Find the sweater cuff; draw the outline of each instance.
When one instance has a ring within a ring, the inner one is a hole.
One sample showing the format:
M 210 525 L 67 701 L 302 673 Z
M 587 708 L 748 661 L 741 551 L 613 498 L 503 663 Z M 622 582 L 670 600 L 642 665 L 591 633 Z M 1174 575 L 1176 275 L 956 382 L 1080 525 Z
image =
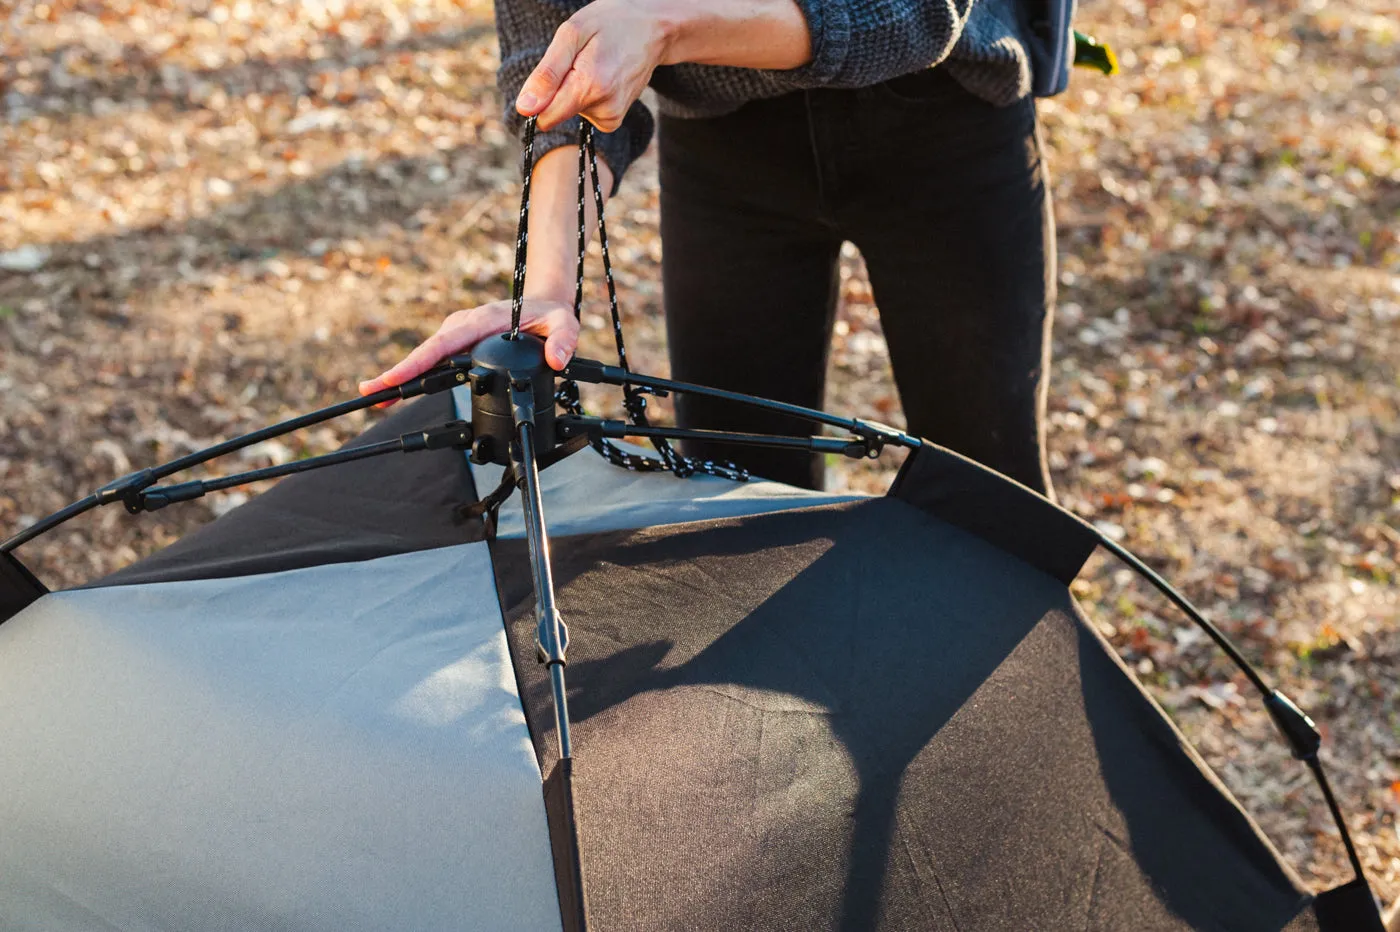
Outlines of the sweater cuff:
M 594 130 L 594 140 L 598 157 L 606 163 L 614 176 L 610 196 L 617 193 L 623 176 L 630 165 L 645 152 L 654 132 L 654 121 L 648 109 L 639 102 L 633 104 L 620 127 L 609 134 Z M 575 117 L 546 132 L 537 132 L 534 144 L 534 157 L 536 162 L 546 153 L 558 147 L 577 147 L 580 118 Z M 516 125 L 523 125 L 523 119 L 516 113 Z
M 608 164 L 614 179 L 611 194 L 616 194 L 626 169 L 647 149 L 654 133 L 654 122 L 650 111 L 638 101 L 632 104 L 618 129 L 611 133 L 594 132 L 595 146 L 599 156 Z M 509 133 L 519 141 L 522 137 L 525 118 L 516 110 L 515 101 L 525 81 L 546 50 L 541 47 L 503 57 L 498 73 L 498 86 L 504 98 L 504 122 Z M 536 160 L 555 148 L 577 145 L 579 118 L 575 117 L 548 131 L 536 133 L 534 154 Z
M 779 80 L 794 87 L 809 88 L 830 84 L 840 75 L 846 64 L 852 41 L 850 12 L 845 0 L 795 0 L 807 23 L 811 48 L 811 61 L 795 69 L 769 72 Z

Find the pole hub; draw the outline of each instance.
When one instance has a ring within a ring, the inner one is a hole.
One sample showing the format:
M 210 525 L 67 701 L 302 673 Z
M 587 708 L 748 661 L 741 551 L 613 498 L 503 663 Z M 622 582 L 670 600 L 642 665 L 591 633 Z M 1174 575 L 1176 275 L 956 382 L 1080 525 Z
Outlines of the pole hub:
M 545 361 L 544 342 L 534 335 L 521 333 L 514 340 L 503 334 L 486 338 L 472 352 L 473 367 L 469 374 L 472 392 L 472 427 L 474 435 L 471 458 L 477 464 L 492 463 L 508 467 L 512 463 L 511 446 L 516 434 L 515 402 L 512 397 L 512 385 L 528 384 L 532 391 L 536 449 L 537 454 L 548 453 L 555 445 L 555 373 Z

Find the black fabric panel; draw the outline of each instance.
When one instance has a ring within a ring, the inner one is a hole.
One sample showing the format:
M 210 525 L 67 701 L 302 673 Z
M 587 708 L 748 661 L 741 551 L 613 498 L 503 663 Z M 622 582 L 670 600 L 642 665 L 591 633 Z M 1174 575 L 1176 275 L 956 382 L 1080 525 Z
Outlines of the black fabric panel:
M 1025 487 L 953 451 L 924 441 L 905 461 L 889 493 L 1016 556 L 1068 585 L 1098 544 L 1093 530 L 1074 516 L 1060 510 Z
M 977 538 L 892 498 L 743 518 L 555 539 L 552 547 L 560 607 L 571 632 L 568 675 L 576 774 L 575 796 L 592 929 L 1091 930 L 1316 930 L 1310 899 L 1251 822 L 1201 767 L 1188 746 L 1080 616 L 1062 584 Z M 535 658 L 532 586 L 524 541 L 492 544 L 514 662 L 543 773 L 557 760 L 548 677 Z
M 0 624 L 5 621 L 49 591 L 19 560 L 9 553 L 0 553 Z
M 572 759 L 557 761 L 544 784 L 544 796 L 563 928 L 563 932 L 584 932 L 588 928 L 586 903 L 575 809 L 574 786 Z
M 1374 895 L 1364 880 L 1355 879 L 1348 883 L 1319 894 L 1315 902 L 1315 910 L 1321 932 L 1386 932 Z
M 454 518 L 454 506 L 475 501 L 476 495 L 464 453 L 448 449 L 374 457 L 288 477 L 269 490 L 154 555 L 86 586 L 93 587 L 193 579 L 230 577 L 363 560 L 480 540 L 484 537 L 481 520 Z M 346 446 L 377 442 L 456 419 L 450 392 L 443 392 L 406 405 Z

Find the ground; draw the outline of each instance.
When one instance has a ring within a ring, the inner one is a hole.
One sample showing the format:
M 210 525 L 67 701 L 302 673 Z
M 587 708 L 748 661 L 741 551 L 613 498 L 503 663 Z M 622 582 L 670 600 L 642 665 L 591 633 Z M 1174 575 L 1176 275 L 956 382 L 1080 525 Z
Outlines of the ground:
M 1112 79 L 1079 70 L 1068 93 L 1041 106 L 1059 230 L 1059 284 L 1048 440 L 1058 497 L 1163 570 L 1320 722 L 1324 751 L 1374 885 L 1389 902 L 1400 892 L 1400 224 L 1400 20 L 1391 0 L 1260 2 L 1256 0 L 1087 0 L 1079 24 L 1117 46 L 1124 72 Z M 0 22 L 0 516 L 7 533 L 124 472 L 342 397 L 429 332 L 446 312 L 507 293 L 518 192 L 517 149 L 499 121 L 491 11 L 477 0 L 236 0 L 18 0 Z M 1289 759 L 1243 678 L 1167 605 L 1109 560 L 1096 558 L 1074 588 L 1103 631 L 1303 877 L 1315 886 L 1347 879 L 1339 842 L 1305 770 Z M 243 499 L 232 492 L 138 520 L 109 509 L 25 549 L 22 556 L 54 585 L 85 581 L 152 551 Z M 655 168 L 650 156 L 633 169 L 609 215 L 634 365 L 664 373 Z M 831 410 L 900 420 L 881 330 L 857 254 L 847 255 L 828 401 Z M 222 471 L 333 449 L 376 415 L 363 415 L 250 451 Z M 894 463 L 832 470 L 833 487 L 882 490 Z M 582 350 L 607 358 L 606 307 L 594 293 Z

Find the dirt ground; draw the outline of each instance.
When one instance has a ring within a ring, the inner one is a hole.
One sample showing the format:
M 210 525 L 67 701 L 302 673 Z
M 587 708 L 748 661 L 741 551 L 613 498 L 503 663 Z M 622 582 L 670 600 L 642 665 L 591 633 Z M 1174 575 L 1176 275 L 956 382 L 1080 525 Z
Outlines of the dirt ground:
M 1048 437 L 1059 498 L 1164 570 L 1323 726 L 1325 754 L 1373 883 L 1388 902 L 1400 895 L 1400 137 L 1400 13 L 1393 1 L 1086 0 L 1081 25 L 1117 46 L 1124 72 L 1113 79 L 1078 71 L 1070 93 L 1041 105 L 1058 212 L 1060 285 Z M 0 13 L 0 523 L 6 534 L 122 473 L 351 394 L 357 381 L 393 361 L 451 310 L 507 294 L 518 191 L 517 148 L 500 125 L 491 9 L 476 0 L 235 0 L 19 0 Z M 1109 560 L 1096 558 L 1074 588 L 1106 634 L 1286 856 L 1314 886 L 1347 879 L 1339 841 L 1305 769 L 1290 760 L 1242 677 L 1169 607 Z M 149 553 L 244 499 L 231 492 L 137 520 L 109 508 L 22 551 L 52 585 L 85 581 Z M 634 366 L 664 373 L 655 167 L 650 157 L 634 168 L 609 214 Z M 827 406 L 899 422 L 884 342 L 858 255 L 848 255 Z M 364 414 L 217 465 L 225 472 L 331 449 L 366 426 Z M 834 467 L 832 487 L 881 491 L 896 463 Z M 611 340 L 595 293 L 582 351 L 606 359 Z

